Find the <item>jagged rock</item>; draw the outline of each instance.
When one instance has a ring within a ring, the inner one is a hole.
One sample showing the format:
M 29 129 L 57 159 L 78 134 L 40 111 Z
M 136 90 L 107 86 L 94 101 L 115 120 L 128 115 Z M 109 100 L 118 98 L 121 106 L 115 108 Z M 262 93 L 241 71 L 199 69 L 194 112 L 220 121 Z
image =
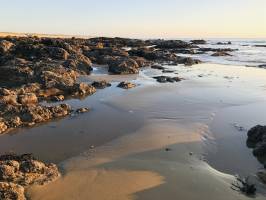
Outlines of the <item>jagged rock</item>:
M 77 54 L 73 56 L 71 56 L 71 58 L 66 61 L 65 62 L 63 65 L 68 68 L 75 70 L 79 70 L 81 73 L 88 74 L 93 70 L 91 60 L 87 57 L 81 54 Z
M 21 186 L 17 184 L 6 182 L 0 182 L 0 199 L 3 200 L 26 200 L 24 193 L 24 188 Z
M 5 54 L 15 45 L 13 43 L 6 40 L 2 40 L 1 42 L 0 40 L 0 56 Z
M 72 91 L 72 93 L 75 95 L 83 96 L 90 95 L 94 94 L 96 91 L 95 87 L 92 86 L 85 83 L 77 83 L 73 86 Z
M 123 82 L 119 83 L 117 87 L 119 87 L 125 89 L 130 89 L 136 87 L 136 85 L 132 83 L 128 82 Z
M 15 116 L 11 118 L 8 122 L 8 126 L 11 128 L 16 128 L 21 126 L 23 122 L 22 122 L 20 117 L 19 116 Z
M 111 87 L 111 84 L 104 80 L 102 81 L 96 81 L 92 83 L 92 86 L 96 88 L 97 89 L 103 89 L 107 87 Z
M 6 124 L 4 123 L 6 122 L 1 122 L 0 120 L 0 134 L 4 133 L 8 128 Z
M 18 104 L 17 99 L 17 95 L 15 94 L 9 94 L 11 95 L 1 96 L 0 97 L 0 102 L 7 105 L 9 104 L 12 105 L 16 105 Z
M 139 73 L 139 67 L 138 63 L 134 60 L 130 58 L 124 57 L 118 57 L 113 61 L 109 62 L 109 72 L 116 74 L 135 74 Z
M 24 187 L 31 185 L 43 185 L 55 180 L 60 176 L 58 169 L 55 164 L 47 164 L 39 161 L 34 158 L 31 154 L 17 155 L 12 154 L 8 155 L 4 155 L 0 156 L 0 199 L 7 200 L 25 200 L 24 191 Z
M 19 95 L 18 98 L 18 103 L 25 105 L 33 104 L 37 104 L 38 103 L 38 99 L 36 95 L 33 93 L 26 93 L 28 94 Z

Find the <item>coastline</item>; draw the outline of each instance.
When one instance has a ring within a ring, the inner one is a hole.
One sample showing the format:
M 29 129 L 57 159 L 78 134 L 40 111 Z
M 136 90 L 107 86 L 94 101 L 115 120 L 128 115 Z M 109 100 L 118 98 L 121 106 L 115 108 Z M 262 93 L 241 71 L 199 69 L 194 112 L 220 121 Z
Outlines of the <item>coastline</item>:
M 208 126 L 212 123 L 221 130 L 222 123 L 215 125 L 216 113 L 220 110 L 230 109 L 230 107 L 243 106 L 251 104 L 258 105 L 265 101 L 264 89 L 260 89 L 264 79 L 257 79 L 256 83 L 249 85 L 249 79 L 253 77 L 252 73 L 266 73 L 262 69 L 237 67 L 233 70 L 224 65 L 218 65 L 212 70 L 213 64 L 203 64 L 199 66 L 193 66 L 190 71 L 186 68 L 177 70 L 186 80 L 176 85 L 149 85 L 150 80 L 133 90 L 125 91 L 126 95 L 121 94 L 105 98 L 104 102 L 126 112 L 148 119 L 140 129 L 114 140 L 66 161 L 61 164 L 65 173 L 63 178 L 45 187 L 36 186 L 29 190 L 29 195 L 36 199 L 70 199 L 77 195 L 80 199 L 91 197 L 101 199 L 107 198 L 112 199 L 160 199 L 163 195 L 171 199 L 177 195 L 191 199 L 197 199 L 198 195 L 223 199 L 249 198 L 230 189 L 230 185 L 234 180 L 234 174 L 228 174 L 217 171 L 205 162 L 209 160 L 207 154 L 215 152 L 214 147 L 221 139 L 212 133 Z M 243 175 L 249 174 L 253 176 L 259 166 L 251 154 L 247 155 L 245 143 L 241 143 L 237 153 L 244 157 L 243 163 L 225 162 L 223 167 L 229 169 L 239 166 Z M 264 186 L 258 185 L 258 194 L 255 199 L 263 199 L 265 192 Z M 226 156 L 226 151 L 223 155 L 223 150 L 228 148 L 232 144 L 222 145 L 221 155 L 213 153 L 217 156 L 216 163 L 222 156 Z M 238 74 L 239 78 L 229 80 L 223 77 L 232 75 L 239 70 L 243 72 Z M 233 118 L 226 124 L 234 128 L 232 124 L 237 119 Z M 69 188 L 69 193 L 58 193 L 63 188 Z M 206 78 L 198 78 L 199 72 L 204 72 Z M 255 165 L 248 168 L 242 165 L 251 162 Z M 142 96 L 142 100 L 137 102 L 133 100 L 138 96 Z M 137 188 L 130 186 L 130 183 L 139 183 Z M 220 133 L 220 137 L 229 137 L 225 134 Z M 77 187 L 73 186 L 72 182 L 78 182 Z M 253 92 L 251 96 L 248 92 L 251 88 Z M 212 94 L 211 99 L 204 96 L 209 97 L 208 93 Z M 233 97 L 237 89 L 238 95 Z M 82 188 L 92 188 L 85 190 L 79 190 Z M 153 73 L 148 70 L 145 74 Z M 172 149 L 168 152 L 164 149 Z M 133 177 L 127 179 L 121 177 Z M 245 148 L 245 152 L 240 151 Z M 170 112 L 173 108 L 177 109 Z M 197 95 L 201 93 L 206 95 Z M 248 118 L 243 123 L 247 122 Z
M 254 199 L 263 199 L 265 195 L 265 188 L 255 176 L 261 166 L 252 155 L 251 150 L 246 147 L 246 133 L 249 128 L 264 121 L 265 115 L 256 114 L 266 106 L 265 85 L 266 70 L 259 68 L 249 68 L 242 66 L 202 63 L 198 58 L 190 58 L 182 54 L 231 58 L 236 50 L 231 48 L 212 48 L 201 46 L 206 44 L 205 40 L 178 41 L 150 40 L 146 41 L 121 38 L 61 39 L 30 37 L 6 38 L 1 41 L 1 65 L 3 83 L 1 89 L 1 133 L 7 133 L 0 136 L 0 152 L 5 153 L 13 153 L 17 154 L 32 153 L 42 161 L 56 163 L 62 174 L 58 179 L 48 185 L 32 184 L 26 188 L 26 196 L 32 199 L 137 199 L 174 199 L 178 197 L 195 200 L 200 196 L 205 198 L 232 199 L 248 199 L 243 193 L 232 190 L 231 186 L 236 180 L 236 173 L 243 177 L 250 176 L 256 185 L 257 193 Z M 5 160 L 1 167 L 9 169 L 9 160 Z M 10 82 L 14 77 L 18 82 Z M 15 75 L 12 70 L 17 70 Z

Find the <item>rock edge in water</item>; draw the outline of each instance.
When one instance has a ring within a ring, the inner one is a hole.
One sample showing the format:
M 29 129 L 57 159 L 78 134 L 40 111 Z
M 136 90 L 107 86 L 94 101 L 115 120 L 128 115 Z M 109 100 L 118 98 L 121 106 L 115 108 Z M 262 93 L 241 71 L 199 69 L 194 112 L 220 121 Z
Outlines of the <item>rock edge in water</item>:
M 253 154 L 264 166 L 264 170 L 260 170 L 257 174 L 261 181 L 266 184 L 266 126 L 258 125 L 249 130 L 247 134 L 248 135 L 247 144 L 248 147 L 253 149 Z
M 60 172 L 55 164 L 47 164 L 37 160 L 30 154 L 17 155 L 15 154 L 9 154 L 5 155 L 1 155 L 0 158 L 0 200 L 26 200 L 24 192 L 26 188 L 33 185 L 44 185 L 56 180 L 60 177 Z

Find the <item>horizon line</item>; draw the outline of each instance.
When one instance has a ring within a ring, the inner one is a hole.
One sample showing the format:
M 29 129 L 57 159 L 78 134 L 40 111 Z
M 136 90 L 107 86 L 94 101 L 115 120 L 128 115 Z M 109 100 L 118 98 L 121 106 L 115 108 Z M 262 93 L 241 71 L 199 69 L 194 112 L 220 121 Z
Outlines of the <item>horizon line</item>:
M 160 39 L 172 40 L 183 39 L 229 39 L 233 40 L 236 39 L 256 39 L 261 40 L 259 39 L 266 40 L 266 37 L 220 37 L 214 37 L 216 36 L 210 37 L 199 37 L 201 36 L 193 37 L 184 37 L 180 36 L 174 37 L 141 37 L 121 36 L 108 36 L 100 35 L 96 36 L 83 34 L 78 34 L 50 33 L 44 33 L 24 32 L 16 32 L 0 31 L 0 37 L 5 37 L 9 36 L 18 37 L 22 37 L 33 36 L 42 37 L 61 38 L 69 38 L 74 37 L 86 39 L 93 38 L 105 37 L 108 38 L 120 38 L 139 39 L 145 40 Z

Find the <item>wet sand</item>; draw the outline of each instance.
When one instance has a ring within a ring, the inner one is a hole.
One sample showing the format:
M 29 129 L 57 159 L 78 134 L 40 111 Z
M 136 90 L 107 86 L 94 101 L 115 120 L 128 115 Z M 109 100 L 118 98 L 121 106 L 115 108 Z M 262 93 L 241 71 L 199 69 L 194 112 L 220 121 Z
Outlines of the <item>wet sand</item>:
M 122 90 L 114 87 L 124 77 L 111 77 L 113 87 L 101 91 L 97 94 L 82 101 L 66 101 L 74 106 L 92 106 L 92 112 L 76 117 L 72 117 L 31 129 L 25 129 L 12 135 L 1 136 L 0 145 L 1 152 L 13 150 L 19 153 L 29 151 L 36 153 L 40 158 L 50 161 L 55 161 L 60 165 L 64 175 L 61 179 L 44 187 L 34 187 L 29 189 L 28 194 L 33 199 L 125 199 L 193 199 L 227 199 L 249 199 L 229 187 L 234 180 L 233 175 L 237 173 L 241 175 L 254 175 L 260 166 L 245 144 L 246 131 L 240 131 L 236 128 L 240 125 L 247 129 L 252 126 L 264 122 L 265 114 L 257 115 L 266 106 L 266 71 L 261 69 L 209 64 L 203 64 L 190 67 L 180 67 L 168 66 L 169 69 L 173 69 L 186 80 L 176 84 L 158 84 L 150 77 L 160 74 L 159 70 L 147 69 L 143 70 L 139 76 L 132 78 L 132 82 L 139 84 L 137 88 L 130 90 Z M 259 185 L 259 192 L 255 199 L 265 199 L 265 186 Z M 97 73 L 91 75 L 89 81 L 106 78 L 106 74 Z M 96 148 L 89 148 L 92 144 Z

